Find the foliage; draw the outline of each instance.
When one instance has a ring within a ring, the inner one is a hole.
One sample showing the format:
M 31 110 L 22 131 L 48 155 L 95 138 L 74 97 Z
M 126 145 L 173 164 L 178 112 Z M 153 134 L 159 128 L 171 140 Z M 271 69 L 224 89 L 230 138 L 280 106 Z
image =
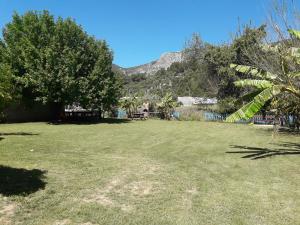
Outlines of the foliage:
M 189 107 L 177 107 L 175 111 L 179 113 L 179 120 L 186 121 L 203 121 L 204 119 L 203 110 L 197 106 L 193 106 Z
M 137 107 L 138 109 L 139 103 L 140 103 L 138 98 L 134 96 L 132 97 L 125 97 L 120 100 L 120 107 L 124 109 L 125 110 L 126 110 L 127 115 L 129 118 L 133 118 L 133 113 L 137 112 Z
M 294 54 L 291 48 L 287 48 L 278 44 L 276 48 L 269 48 L 269 50 L 274 51 L 278 54 L 278 58 L 281 66 L 281 70 L 276 73 L 272 73 L 268 71 L 249 66 L 245 66 L 232 64 L 230 67 L 241 73 L 249 74 L 258 79 L 248 79 L 242 80 L 235 82 L 235 85 L 241 87 L 250 87 L 255 90 L 255 94 L 259 89 L 259 93 L 254 96 L 250 102 L 249 102 L 237 111 L 228 117 L 225 121 L 232 122 L 242 119 L 248 119 L 253 117 L 257 112 L 261 110 L 264 105 L 275 97 L 280 98 L 287 96 L 294 98 L 300 99 L 299 78 L 300 71 L 299 64 L 299 54 Z M 297 35 L 298 31 L 293 30 L 289 30 L 291 36 L 297 40 L 300 40 L 300 37 Z M 297 48 L 296 52 L 300 50 Z
M 237 106 L 236 99 L 232 97 L 229 97 L 222 99 L 219 101 L 218 102 L 217 108 L 218 109 L 214 110 L 215 111 L 222 114 L 232 113 L 237 110 Z
M 177 101 L 173 99 L 173 97 L 171 93 L 167 93 L 161 100 L 161 102 L 157 104 L 158 108 L 158 112 L 159 111 L 162 117 L 162 119 L 165 119 L 170 120 L 171 118 L 171 114 L 178 105 Z
M 210 46 L 205 56 L 205 60 L 208 65 L 209 73 L 212 77 L 215 73 L 217 76 L 217 95 L 219 99 L 223 99 L 229 97 L 238 98 L 241 94 L 241 89 L 233 84 L 234 82 L 242 78 L 244 78 L 244 74 L 238 71 L 234 71 L 229 68 L 231 63 L 242 64 L 246 65 L 251 63 L 251 59 L 250 58 L 253 54 L 258 52 L 262 43 L 263 39 L 266 35 L 265 26 L 261 26 L 257 28 L 251 28 L 250 26 L 246 26 L 238 35 L 233 41 L 232 45 Z
M 116 96 L 117 90 L 115 74 L 111 71 L 112 63 L 112 53 L 104 41 L 98 41 L 91 37 L 78 25 L 70 18 L 64 19 L 60 18 L 56 19 L 46 11 L 40 12 L 30 11 L 22 15 L 15 13 L 11 22 L 6 25 L 3 32 L 4 51 L 7 56 L 2 62 L 11 68 L 14 83 L 24 99 L 39 101 L 46 103 L 54 103 L 62 106 L 78 102 L 84 106 L 90 107 L 94 109 L 106 109 L 116 103 Z
M 300 98 L 293 96 L 285 94 L 284 94 L 279 97 L 281 98 L 275 97 L 272 101 L 271 107 L 276 110 L 277 114 L 282 116 L 285 120 L 289 128 L 293 129 L 297 128 L 298 132 L 299 131 L 300 123 Z
M 3 42 L 0 39 L 0 112 L 4 109 L 7 104 L 12 100 L 14 93 L 14 88 L 12 82 L 12 70 L 9 64 L 5 63 L 5 61 L 8 56 L 6 52 L 4 50 L 5 46 Z
M 2 64 L 0 64 L 0 111 L 2 111 L 8 103 L 12 100 L 13 92 L 13 87 L 12 83 L 11 70 L 8 65 Z
M 118 79 L 115 74 L 112 70 L 112 61 L 113 59 L 112 54 L 105 42 L 101 41 L 97 42 L 98 47 L 98 51 L 97 55 L 99 56 L 91 73 L 86 77 L 82 77 L 80 81 L 81 91 L 81 99 L 77 99 L 82 105 L 88 108 L 95 109 L 102 109 L 105 111 L 109 111 L 113 105 L 117 105 L 117 100 L 120 95 L 120 84 Z

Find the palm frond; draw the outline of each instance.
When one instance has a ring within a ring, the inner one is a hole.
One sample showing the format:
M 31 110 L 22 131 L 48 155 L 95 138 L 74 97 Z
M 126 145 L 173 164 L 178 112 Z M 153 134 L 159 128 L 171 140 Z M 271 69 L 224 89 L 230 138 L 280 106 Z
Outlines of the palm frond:
M 292 29 L 288 29 L 288 31 L 292 37 L 296 38 L 296 39 L 300 40 L 300 31 Z
M 234 84 L 238 87 L 254 87 L 260 89 L 265 89 L 273 86 L 274 84 L 267 80 L 255 80 L 249 79 L 245 79 L 243 80 L 235 81 Z
M 300 77 L 300 72 L 295 72 L 293 73 L 289 73 L 288 76 L 290 78 L 296 78 Z
M 275 96 L 279 94 L 281 91 L 281 86 L 279 86 L 275 85 L 275 86 L 270 87 L 261 91 L 258 95 L 254 97 L 254 99 L 245 105 L 237 111 L 226 118 L 226 122 L 235 122 L 239 120 L 245 119 L 246 120 L 251 118 L 258 112 L 259 112 L 266 102 L 271 99 Z
M 259 77 L 259 78 L 273 80 L 277 78 L 278 76 L 267 71 L 250 66 L 240 65 L 235 64 L 231 64 L 230 67 L 230 68 L 234 69 L 238 72 L 246 74 L 251 74 L 252 76 Z
M 239 98 L 236 102 L 237 103 L 249 102 L 251 100 L 260 93 L 261 93 L 262 90 L 255 90 L 255 91 L 245 94 Z

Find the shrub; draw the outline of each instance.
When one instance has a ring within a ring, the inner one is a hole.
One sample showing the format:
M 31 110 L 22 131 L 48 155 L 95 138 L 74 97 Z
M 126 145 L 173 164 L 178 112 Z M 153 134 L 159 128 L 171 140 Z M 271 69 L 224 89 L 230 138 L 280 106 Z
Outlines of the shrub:
M 199 121 L 204 120 L 203 110 L 200 108 L 196 106 L 193 106 L 189 107 L 180 107 L 176 108 L 176 112 L 179 112 L 179 120 L 188 121 Z

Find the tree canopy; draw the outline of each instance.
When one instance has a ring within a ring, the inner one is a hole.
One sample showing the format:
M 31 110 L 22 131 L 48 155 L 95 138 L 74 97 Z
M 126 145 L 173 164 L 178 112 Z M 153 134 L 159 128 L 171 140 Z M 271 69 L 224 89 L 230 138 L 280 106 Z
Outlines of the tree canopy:
M 39 12 L 35 11 L 30 11 L 22 15 L 14 14 L 11 22 L 6 25 L 3 31 L 3 38 L 1 46 L 0 71 L 5 70 L 1 76 L 9 77 L 8 74 L 12 76 L 12 81 L 23 100 L 36 101 L 40 101 L 44 103 L 54 103 L 62 106 L 76 102 L 80 103 L 82 106 L 94 109 L 106 109 L 116 103 L 119 91 L 119 85 L 115 75 L 112 71 L 112 65 L 113 55 L 105 41 L 97 40 L 86 33 L 81 26 L 77 25 L 74 20 L 69 18 L 65 19 L 59 18 L 55 19 L 48 11 Z

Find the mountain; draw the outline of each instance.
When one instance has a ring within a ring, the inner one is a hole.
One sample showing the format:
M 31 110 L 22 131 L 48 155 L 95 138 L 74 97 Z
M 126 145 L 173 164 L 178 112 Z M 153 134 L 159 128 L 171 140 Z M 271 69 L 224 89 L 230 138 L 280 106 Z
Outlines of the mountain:
M 114 64 L 115 69 L 121 70 L 124 74 L 128 75 L 137 74 L 143 74 L 152 75 L 154 74 L 161 69 L 166 69 L 171 66 L 171 64 L 182 61 L 182 53 L 180 52 L 169 52 L 161 55 L 161 57 L 157 60 L 153 61 L 149 63 L 133 67 L 127 68 L 123 68 L 119 66 L 115 65 Z

